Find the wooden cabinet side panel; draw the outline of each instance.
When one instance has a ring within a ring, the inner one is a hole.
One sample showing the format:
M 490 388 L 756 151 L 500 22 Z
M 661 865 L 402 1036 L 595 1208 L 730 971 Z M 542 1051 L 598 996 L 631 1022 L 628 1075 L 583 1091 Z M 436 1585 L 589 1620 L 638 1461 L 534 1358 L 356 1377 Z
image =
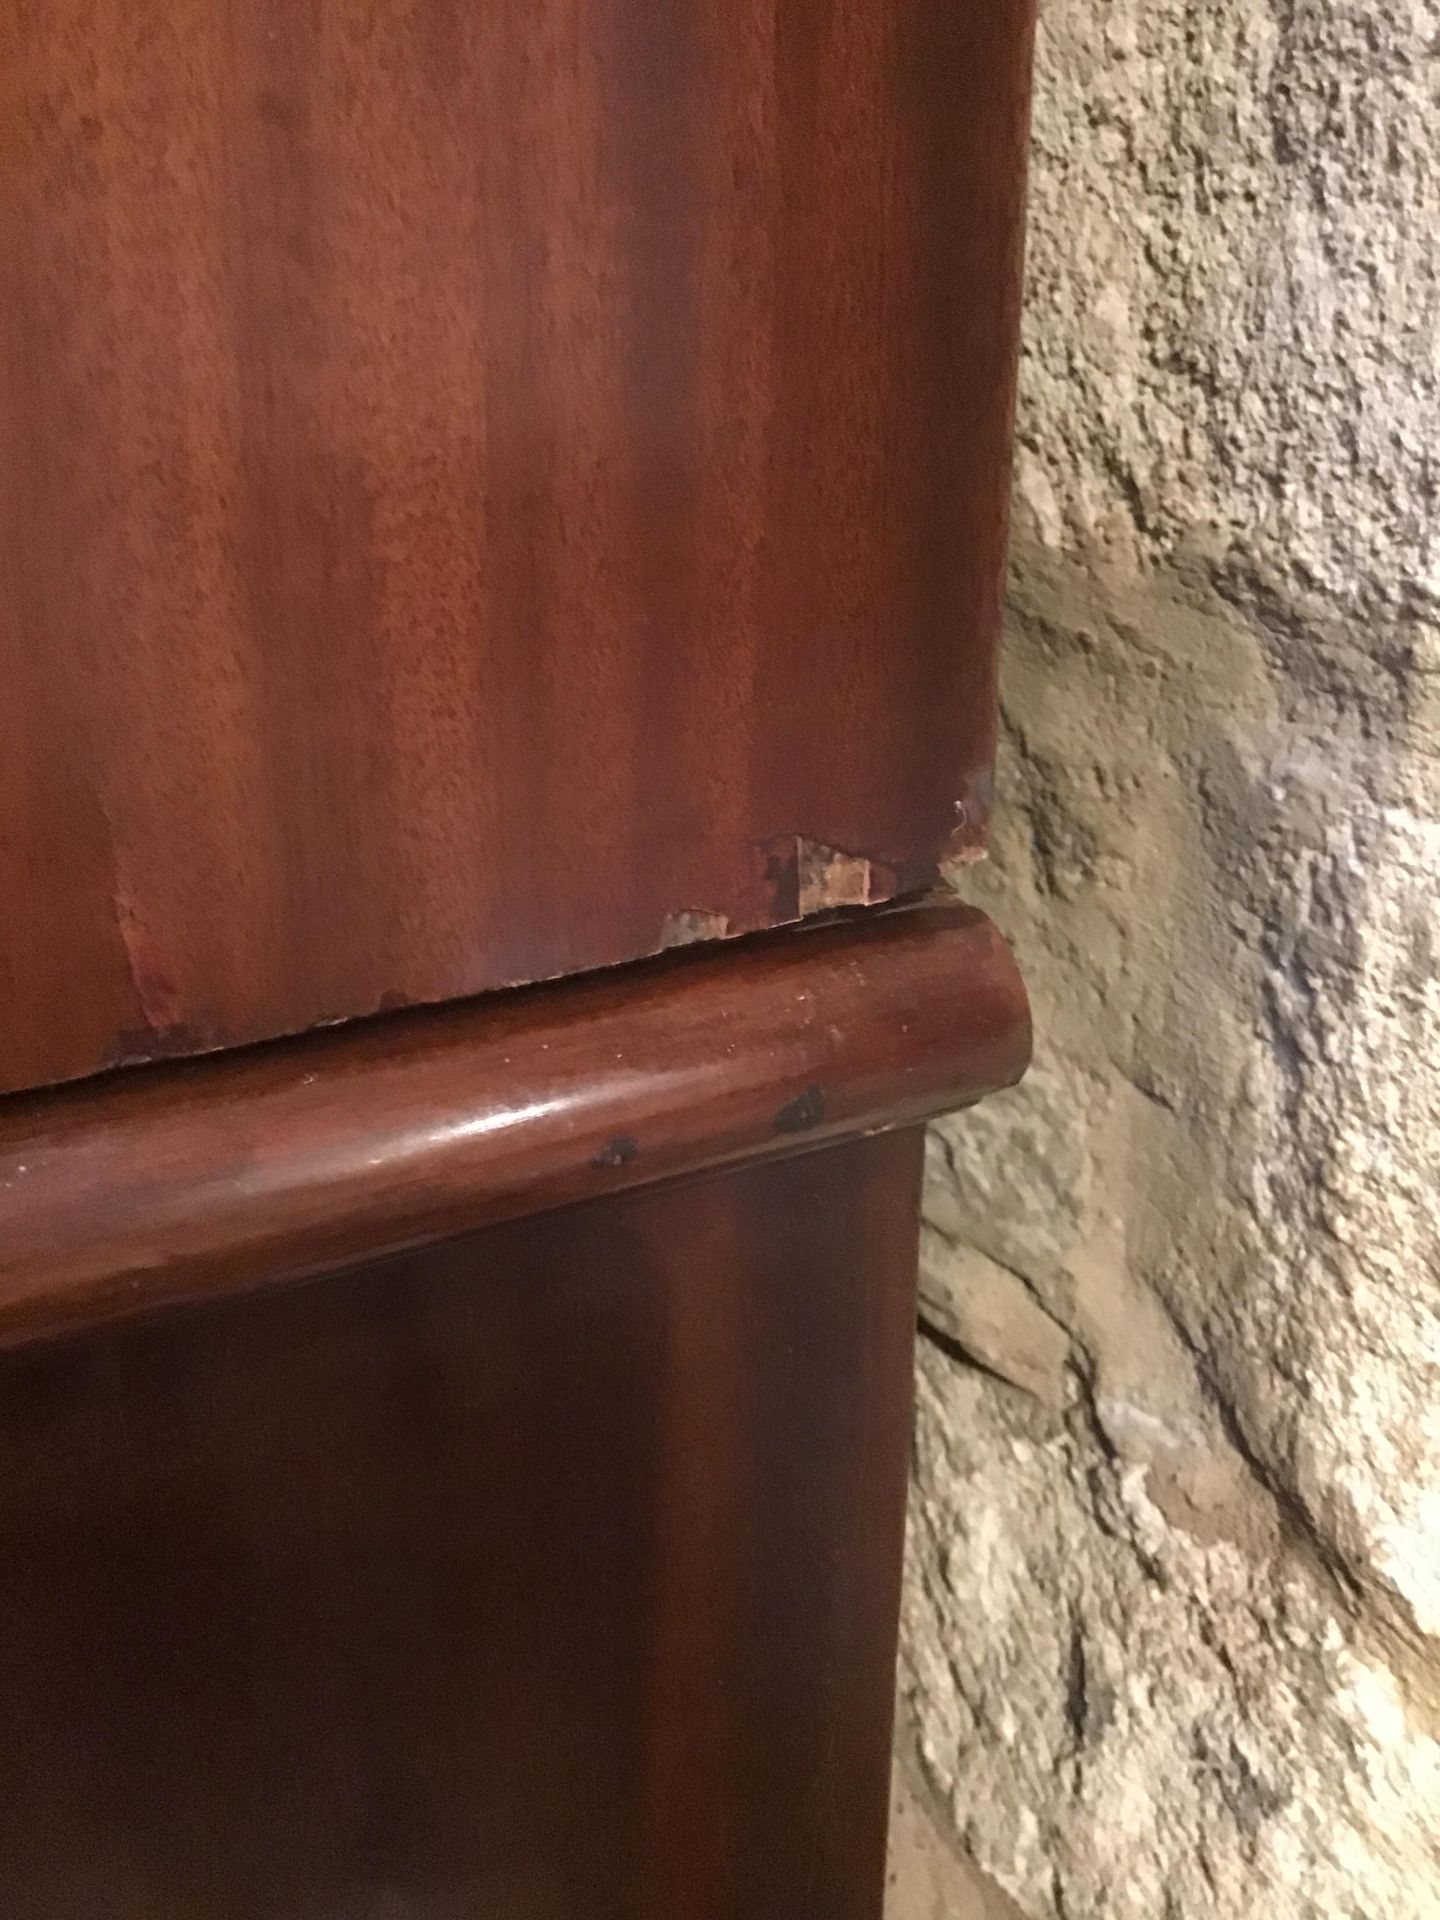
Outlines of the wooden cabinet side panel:
M 0 715 L 0 1091 L 625 960 L 697 933 L 739 932 L 927 883 L 947 849 L 983 836 L 994 723 L 993 678 L 1015 347 L 1030 0 L 549 0 L 462 6 L 451 0 L 214 6 L 194 0 L 0 0 Z
M 912 1132 L 555 1214 L 292 1292 L 30 1350 L 0 1362 L 0 1901 L 7 1920 L 275 1920 L 522 1915 L 535 1920 L 877 1920 L 882 1876 L 889 1726 L 908 1437 L 919 1138 Z

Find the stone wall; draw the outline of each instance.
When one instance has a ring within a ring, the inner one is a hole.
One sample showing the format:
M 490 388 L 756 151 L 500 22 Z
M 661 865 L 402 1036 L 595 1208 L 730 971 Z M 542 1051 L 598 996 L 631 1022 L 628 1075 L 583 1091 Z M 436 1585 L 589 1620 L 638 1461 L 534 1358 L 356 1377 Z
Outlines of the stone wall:
M 991 864 L 959 881 L 1013 935 L 1035 997 L 1040 1049 L 1026 1087 L 935 1130 L 927 1206 L 917 1448 L 903 1671 L 907 1758 L 960 1853 L 961 1880 L 1035 1920 L 1435 1920 L 1440 1895 L 1440 678 L 1440 0 L 1043 0 L 1000 811 Z

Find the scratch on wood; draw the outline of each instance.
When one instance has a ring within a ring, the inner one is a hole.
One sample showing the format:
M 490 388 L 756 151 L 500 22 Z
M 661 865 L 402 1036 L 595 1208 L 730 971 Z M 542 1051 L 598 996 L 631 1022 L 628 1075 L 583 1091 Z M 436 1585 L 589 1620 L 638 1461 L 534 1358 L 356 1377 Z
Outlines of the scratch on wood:
M 114 914 L 130 979 L 145 1027 L 156 1036 L 169 1035 L 184 1024 L 179 991 L 146 935 L 135 906 L 125 889 L 116 888 L 113 898 Z

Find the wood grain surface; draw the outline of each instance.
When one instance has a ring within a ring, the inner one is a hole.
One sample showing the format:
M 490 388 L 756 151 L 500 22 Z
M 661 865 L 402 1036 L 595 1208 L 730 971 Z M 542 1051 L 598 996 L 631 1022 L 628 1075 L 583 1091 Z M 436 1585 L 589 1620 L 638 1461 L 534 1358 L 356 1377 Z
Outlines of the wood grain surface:
M 0 1910 L 7 1920 L 813 1920 L 879 1920 L 909 1411 L 920 1140 L 913 1132 L 549 1215 L 316 1286 L 34 1349 L 0 1360 Z
M 926 884 L 943 854 L 981 838 L 987 807 L 1016 313 L 1030 0 L 0 0 L 0 1091 L 631 958 L 682 938 L 740 931 Z
M 1018 1080 L 1029 1058 L 1029 1010 L 1014 962 L 985 916 L 956 905 L 858 916 L 854 922 L 769 936 L 448 1008 L 403 1015 L 213 1060 L 134 1071 L 0 1105 L 0 1349 L 165 1307 L 285 1283 L 515 1217 L 740 1160 L 804 1150 L 856 1133 L 913 1124 Z

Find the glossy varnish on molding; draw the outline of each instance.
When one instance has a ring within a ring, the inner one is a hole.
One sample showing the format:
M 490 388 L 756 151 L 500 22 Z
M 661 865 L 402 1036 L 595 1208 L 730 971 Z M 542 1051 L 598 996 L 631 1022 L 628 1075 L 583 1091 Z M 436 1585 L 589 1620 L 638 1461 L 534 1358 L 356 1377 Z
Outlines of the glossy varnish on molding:
M 735 932 L 915 886 L 984 831 L 1012 374 L 1030 0 L 384 0 L 312 7 L 289 0 L 0 0 L 0 1030 L 0 1090 L 630 958 L 695 933 Z
M 108 1082 L 11 1100 L 0 1113 L 0 1346 L 13 1346 L 165 1306 L 256 1290 L 523 1215 L 750 1158 L 789 1153 L 865 1131 L 913 1123 L 1008 1084 L 1024 1070 L 1030 1037 L 1025 996 L 1007 949 L 982 914 L 953 906 L 867 915 L 849 923 L 764 937 L 444 1010 L 408 1014 L 232 1057 L 114 1075 Z

